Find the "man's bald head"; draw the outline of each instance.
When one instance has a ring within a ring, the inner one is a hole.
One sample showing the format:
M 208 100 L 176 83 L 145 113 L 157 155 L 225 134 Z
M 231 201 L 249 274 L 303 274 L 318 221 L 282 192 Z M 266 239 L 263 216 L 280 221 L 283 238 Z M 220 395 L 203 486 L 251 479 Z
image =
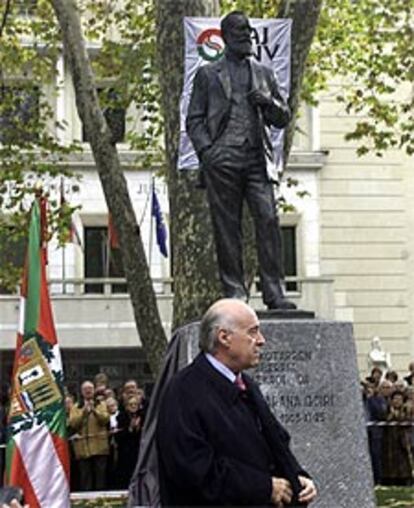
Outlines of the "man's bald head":
M 199 347 L 204 352 L 212 354 L 216 352 L 218 345 L 218 333 L 220 329 L 226 329 L 230 330 L 234 328 L 246 314 L 255 315 L 254 310 L 243 301 L 235 299 L 220 299 L 209 307 L 202 319 L 200 326 Z
M 209 353 L 235 373 L 257 366 L 260 360 L 260 349 L 265 343 L 265 339 L 261 333 L 259 320 L 254 310 L 241 300 L 233 299 L 223 299 L 218 301 L 209 308 L 202 320 L 200 328 L 200 348 L 204 353 Z

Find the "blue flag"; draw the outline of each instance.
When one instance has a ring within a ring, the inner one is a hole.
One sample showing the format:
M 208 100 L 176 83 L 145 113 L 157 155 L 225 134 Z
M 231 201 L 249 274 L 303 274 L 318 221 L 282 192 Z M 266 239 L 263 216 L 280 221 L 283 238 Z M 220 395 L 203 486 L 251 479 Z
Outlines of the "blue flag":
M 152 215 L 155 219 L 156 229 L 156 238 L 159 249 L 161 253 L 164 257 L 168 257 L 167 244 L 167 233 L 165 224 L 164 224 L 161 210 L 157 195 L 154 186 L 152 188 Z

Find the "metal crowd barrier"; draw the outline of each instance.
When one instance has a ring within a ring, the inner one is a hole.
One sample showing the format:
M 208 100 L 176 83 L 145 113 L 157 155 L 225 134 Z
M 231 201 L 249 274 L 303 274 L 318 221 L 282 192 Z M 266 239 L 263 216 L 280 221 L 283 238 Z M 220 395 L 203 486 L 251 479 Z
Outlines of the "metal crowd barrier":
M 377 427 L 386 427 L 384 426 L 392 427 L 399 426 L 408 427 L 413 426 L 414 428 L 414 421 L 400 421 L 402 422 L 396 421 L 370 421 L 366 422 L 366 427 L 370 427 L 374 426 Z
M 72 501 L 80 500 L 84 500 L 105 499 L 123 499 L 128 497 L 128 490 L 118 490 L 114 491 L 101 491 L 79 492 L 73 492 L 69 495 Z

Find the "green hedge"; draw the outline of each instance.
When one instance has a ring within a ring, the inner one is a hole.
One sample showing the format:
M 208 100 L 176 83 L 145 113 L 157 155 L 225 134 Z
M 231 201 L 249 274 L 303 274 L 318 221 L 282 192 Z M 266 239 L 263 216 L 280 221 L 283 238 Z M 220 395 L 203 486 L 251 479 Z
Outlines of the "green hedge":
M 376 495 L 378 508 L 414 508 L 414 487 L 376 487 L 375 491 Z
M 77 500 L 71 502 L 71 507 L 74 508 L 117 508 L 126 507 L 127 503 L 127 498 L 100 498 L 85 500 Z
M 378 508 L 414 508 L 414 487 L 377 487 L 375 490 Z M 74 508 L 117 508 L 125 507 L 127 503 L 127 497 L 119 498 L 102 497 L 91 500 L 80 500 L 72 501 L 71 506 Z

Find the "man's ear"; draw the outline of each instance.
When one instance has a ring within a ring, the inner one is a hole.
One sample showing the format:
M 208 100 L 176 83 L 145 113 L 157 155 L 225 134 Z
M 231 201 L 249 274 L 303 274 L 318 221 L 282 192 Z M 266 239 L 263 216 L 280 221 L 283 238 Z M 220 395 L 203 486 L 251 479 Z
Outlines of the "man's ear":
M 218 343 L 223 347 L 227 349 L 228 349 L 231 343 L 231 334 L 225 329 L 220 329 L 218 332 L 217 337 Z

